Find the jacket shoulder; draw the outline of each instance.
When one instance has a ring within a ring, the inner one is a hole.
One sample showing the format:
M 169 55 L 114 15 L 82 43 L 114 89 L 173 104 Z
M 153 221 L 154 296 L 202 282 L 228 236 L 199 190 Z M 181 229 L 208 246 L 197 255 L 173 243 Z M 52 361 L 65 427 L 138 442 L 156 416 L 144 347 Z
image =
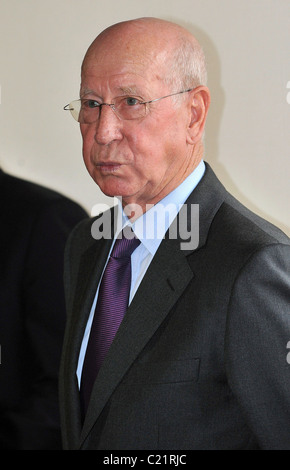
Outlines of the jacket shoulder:
M 92 218 L 88 218 L 80 222 L 75 228 L 71 234 L 70 238 L 70 242 L 74 245 L 79 246 L 82 251 L 85 251 L 93 245 L 100 239 L 112 239 L 114 236 L 114 231 L 116 215 L 115 206 L 106 211 Z
M 226 236 L 234 236 L 239 243 L 245 243 L 247 242 L 265 245 L 279 243 L 289 244 L 290 242 L 289 237 L 281 230 L 270 222 L 251 211 L 232 196 L 228 195 L 217 214 L 219 222 L 223 227 L 223 231 Z
M 21 214 L 28 218 L 30 215 L 34 216 L 38 211 L 42 211 L 51 207 L 64 207 L 79 214 L 82 218 L 87 215 L 85 210 L 76 202 L 55 190 L 46 187 L 39 184 L 16 177 L 5 173 L 1 171 L 1 178 L 0 191 L 1 201 L 6 203 L 4 205 L 7 209 L 7 215 L 10 213 L 13 217 L 16 212 L 18 218 Z

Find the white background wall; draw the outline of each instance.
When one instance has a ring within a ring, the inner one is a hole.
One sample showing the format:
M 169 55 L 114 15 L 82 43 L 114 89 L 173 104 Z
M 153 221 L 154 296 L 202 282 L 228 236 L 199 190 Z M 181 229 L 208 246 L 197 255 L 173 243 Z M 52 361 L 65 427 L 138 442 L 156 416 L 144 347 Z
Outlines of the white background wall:
M 111 201 L 102 195 L 86 171 L 81 157 L 81 140 L 77 123 L 63 110 L 63 106 L 73 99 L 78 98 L 81 62 L 86 49 L 99 32 L 112 23 L 142 16 L 156 16 L 174 21 L 186 27 L 197 36 L 204 48 L 207 58 L 212 101 L 206 132 L 206 158 L 228 189 L 246 205 L 290 234 L 289 208 L 290 136 L 290 0 L 138 0 L 0 0 L 0 83 L 1 87 L 0 124 L 0 166 L 8 172 L 53 188 L 81 203 L 89 212 L 96 203 Z

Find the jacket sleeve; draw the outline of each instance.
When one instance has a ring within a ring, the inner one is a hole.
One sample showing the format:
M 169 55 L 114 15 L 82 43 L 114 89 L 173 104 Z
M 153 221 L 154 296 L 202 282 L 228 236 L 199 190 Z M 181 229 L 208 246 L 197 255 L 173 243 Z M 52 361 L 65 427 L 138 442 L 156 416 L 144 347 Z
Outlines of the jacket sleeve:
M 274 244 L 265 247 L 253 254 L 241 270 L 235 281 L 229 305 L 225 349 L 227 373 L 230 385 L 239 402 L 249 424 L 259 443 L 261 449 L 290 449 L 290 364 L 287 347 L 290 340 L 290 245 Z

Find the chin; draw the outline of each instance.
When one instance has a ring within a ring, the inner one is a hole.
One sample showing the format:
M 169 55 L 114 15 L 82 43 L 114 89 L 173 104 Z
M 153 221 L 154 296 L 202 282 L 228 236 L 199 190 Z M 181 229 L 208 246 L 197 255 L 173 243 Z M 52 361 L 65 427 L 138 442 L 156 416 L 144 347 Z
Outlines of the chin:
M 110 175 L 104 176 L 94 170 L 91 174 L 92 179 L 94 180 L 103 194 L 109 197 L 117 197 L 121 198 L 125 201 L 135 201 L 135 195 L 137 195 L 140 189 L 140 185 L 134 185 L 123 178 L 118 176 Z
M 109 181 L 109 178 L 105 179 L 101 178 L 93 178 L 96 183 L 99 187 L 103 194 L 104 194 L 109 197 L 119 197 L 126 198 L 128 192 L 128 188 L 124 188 L 123 185 L 120 185 L 116 178 L 110 178 L 111 181 Z

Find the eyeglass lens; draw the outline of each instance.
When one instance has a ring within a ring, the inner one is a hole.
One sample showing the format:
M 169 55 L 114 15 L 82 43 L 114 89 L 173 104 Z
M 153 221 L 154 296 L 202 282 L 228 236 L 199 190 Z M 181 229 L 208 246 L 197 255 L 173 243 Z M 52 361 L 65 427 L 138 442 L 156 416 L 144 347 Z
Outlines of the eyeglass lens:
M 105 106 L 110 106 L 120 119 L 129 120 L 137 119 L 146 116 L 146 104 L 135 98 L 131 97 L 119 97 L 114 100 L 114 103 L 110 104 L 106 103 L 100 103 L 94 100 L 78 100 L 74 101 L 69 105 L 69 109 L 72 115 L 78 122 L 87 124 L 92 123 L 98 120 L 100 115 L 101 109 Z

